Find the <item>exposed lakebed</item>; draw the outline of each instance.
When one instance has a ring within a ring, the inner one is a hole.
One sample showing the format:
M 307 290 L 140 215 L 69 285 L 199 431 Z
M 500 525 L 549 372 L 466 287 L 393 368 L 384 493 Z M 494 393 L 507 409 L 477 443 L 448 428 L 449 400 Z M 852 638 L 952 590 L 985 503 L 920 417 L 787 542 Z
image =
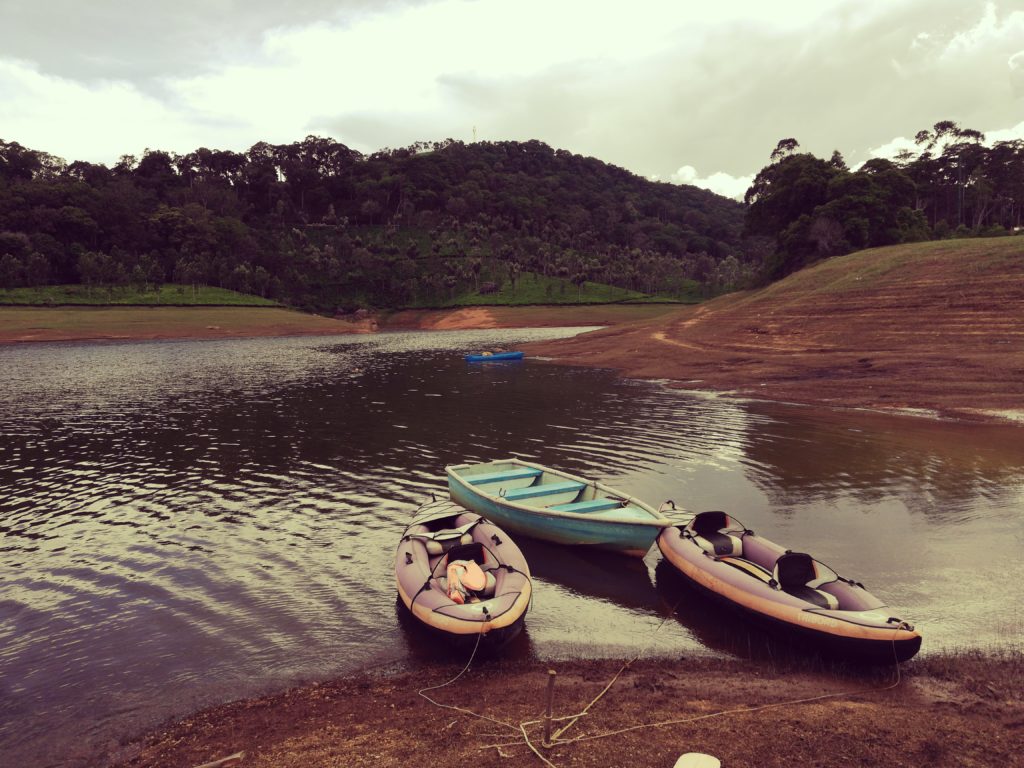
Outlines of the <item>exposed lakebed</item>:
M 515 455 L 599 478 L 656 505 L 669 497 L 688 510 L 725 509 L 769 538 L 815 554 L 845 575 L 857 578 L 925 632 L 924 655 L 942 647 L 988 647 L 1011 642 L 1021 631 L 1023 560 L 1013 555 L 1024 541 L 1024 440 L 1020 428 L 742 402 L 616 378 L 611 372 L 525 363 L 469 365 L 461 355 L 501 343 L 558 337 L 572 331 L 547 329 L 191 342 L 30 345 L 0 349 L 0 752 L 21 765 L 77 765 L 126 735 L 201 706 L 371 666 L 413 663 L 430 652 L 396 609 L 391 555 L 409 514 L 432 493 L 445 494 L 445 464 Z M 655 552 L 642 562 L 520 541 L 535 574 L 535 598 L 523 638 L 510 652 L 544 658 L 631 656 L 646 646 L 655 655 L 734 652 L 736 625 L 705 609 L 690 610 L 657 579 Z

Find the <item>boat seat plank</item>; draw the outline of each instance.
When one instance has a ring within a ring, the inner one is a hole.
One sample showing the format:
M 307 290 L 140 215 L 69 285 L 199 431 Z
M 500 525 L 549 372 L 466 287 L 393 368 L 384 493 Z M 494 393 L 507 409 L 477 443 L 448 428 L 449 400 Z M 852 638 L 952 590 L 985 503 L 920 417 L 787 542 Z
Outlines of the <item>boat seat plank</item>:
M 586 487 L 584 483 L 573 481 L 565 481 L 565 482 L 536 485 L 509 491 L 505 494 L 504 498 L 508 500 L 521 500 L 581 490 Z
M 537 477 L 542 474 L 542 470 L 528 467 L 524 467 L 503 471 L 483 474 L 465 477 L 466 482 L 471 485 L 478 485 L 524 479 Z
M 583 513 L 583 514 L 597 512 L 611 509 L 622 508 L 622 502 L 616 499 L 602 498 L 592 500 L 558 505 L 550 507 L 552 511 Z

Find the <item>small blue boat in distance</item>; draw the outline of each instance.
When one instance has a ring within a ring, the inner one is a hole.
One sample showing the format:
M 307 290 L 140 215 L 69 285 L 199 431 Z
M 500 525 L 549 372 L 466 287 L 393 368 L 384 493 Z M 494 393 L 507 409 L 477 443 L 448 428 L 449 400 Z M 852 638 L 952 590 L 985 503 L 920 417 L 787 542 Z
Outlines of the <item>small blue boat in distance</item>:
M 524 356 L 523 351 L 512 351 L 508 352 L 496 352 L 494 353 L 486 352 L 478 354 L 470 354 L 465 356 L 465 360 L 469 362 L 487 362 L 502 361 L 521 360 Z
M 452 500 L 513 532 L 560 544 L 589 546 L 633 556 L 644 557 L 661 530 L 675 524 L 650 506 L 601 483 L 521 460 L 512 458 L 477 464 L 464 464 L 445 467 Z

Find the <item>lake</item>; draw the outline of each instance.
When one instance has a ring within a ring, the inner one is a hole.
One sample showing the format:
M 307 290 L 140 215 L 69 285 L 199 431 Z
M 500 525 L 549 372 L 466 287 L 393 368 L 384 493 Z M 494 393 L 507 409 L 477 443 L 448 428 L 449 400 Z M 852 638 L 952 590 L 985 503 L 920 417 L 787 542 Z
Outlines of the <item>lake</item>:
M 1024 431 L 1019 426 L 973 425 L 911 417 L 767 404 L 672 390 L 661 383 L 620 380 L 610 372 L 556 366 L 539 362 L 473 365 L 461 359 L 466 352 L 577 332 L 547 329 L 216 341 L 31 345 L 0 347 L 0 753 L 6 766 L 83 766 L 139 731 L 203 706 L 372 667 L 415 665 L 435 652 L 396 608 L 392 557 L 404 526 L 417 505 L 446 492 L 444 465 L 514 455 L 600 479 L 656 505 L 669 498 L 688 510 L 725 509 L 768 538 L 814 554 L 845 576 L 856 577 L 924 632 L 923 655 L 945 648 L 992 648 L 1019 642 L 1024 601 Z M 630 657 L 644 648 L 660 656 L 746 653 L 753 643 L 743 628 L 703 605 L 684 603 L 658 579 L 656 550 L 640 561 L 519 540 L 535 574 L 534 599 L 524 633 L 508 652 L 537 658 Z

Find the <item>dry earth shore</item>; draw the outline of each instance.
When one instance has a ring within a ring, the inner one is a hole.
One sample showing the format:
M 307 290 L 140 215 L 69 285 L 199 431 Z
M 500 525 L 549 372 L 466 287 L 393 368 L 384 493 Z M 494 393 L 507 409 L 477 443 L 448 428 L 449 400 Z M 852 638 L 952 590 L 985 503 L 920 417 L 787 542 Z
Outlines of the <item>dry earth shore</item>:
M 0 343 L 63 341 L 108 341 L 243 338 L 249 337 L 369 333 L 379 330 L 454 330 L 537 327 L 608 326 L 656 317 L 676 308 L 672 305 L 584 305 L 576 306 L 482 307 L 447 310 L 408 310 L 384 316 L 367 315 L 330 318 L 279 308 L 243 307 L 0 307 Z
M 367 332 L 374 330 L 367 322 L 347 322 L 280 308 L 242 307 L 108 307 L 0 307 L 0 343 L 95 341 L 128 341 L 190 339 L 209 339 Z
M 548 356 L 561 363 L 617 369 L 629 377 L 671 380 L 678 387 L 732 392 L 769 400 L 877 409 L 919 409 L 967 419 L 1007 418 L 1024 421 L 1024 236 L 971 242 L 941 241 L 867 251 L 827 260 L 761 290 L 727 295 L 702 305 L 568 339 L 527 345 L 529 354 Z
M 411 310 L 378 317 L 334 319 L 277 309 L 239 308 L 0 308 L 0 342 L 54 340 L 208 338 L 371 332 L 375 330 L 431 330 L 602 325 L 606 329 L 569 339 L 526 345 L 527 352 L 564 363 L 616 369 L 630 377 L 669 380 L 679 387 L 730 392 L 762 399 L 877 409 L 917 409 L 960 418 L 1024 420 L 1024 236 L 969 241 L 939 241 L 865 251 L 827 260 L 763 289 L 724 296 L 696 307 L 641 305 L 478 307 L 439 311 Z
M 555 668 L 554 716 L 562 717 L 581 713 L 622 668 L 618 661 L 537 662 L 478 662 L 454 684 L 426 693 L 438 703 L 463 709 L 439 708 L 416 694 L 419 689 L 444 683 L 460 673 L 459 663 L 397 674 L 365 674 L 208 709 L 155 732 L 127 748 L 123 768 L 191 768 L 244 750 L 243 768 L 322 768 L 344 766 L 474 765 L 481 768 L 544 764 L 527 746 L 519 725 L 551 766 L 671 766 L 682 752 L 703 752 L 718 757 L 727 768 L 778 768 L 794 766 L 983 767 L 1020 765 L 1024 728 L 1024 665 L 1019 655 L 997 657 L 934 657 L 905 664 L 898 685 L 892 668 L 869 674 L 801 670 L 765 662 L 688 658 L 635 661 L 586 715 L 562 735 L 565 742 L 547 750 L 540 746 L 548 667 Z

